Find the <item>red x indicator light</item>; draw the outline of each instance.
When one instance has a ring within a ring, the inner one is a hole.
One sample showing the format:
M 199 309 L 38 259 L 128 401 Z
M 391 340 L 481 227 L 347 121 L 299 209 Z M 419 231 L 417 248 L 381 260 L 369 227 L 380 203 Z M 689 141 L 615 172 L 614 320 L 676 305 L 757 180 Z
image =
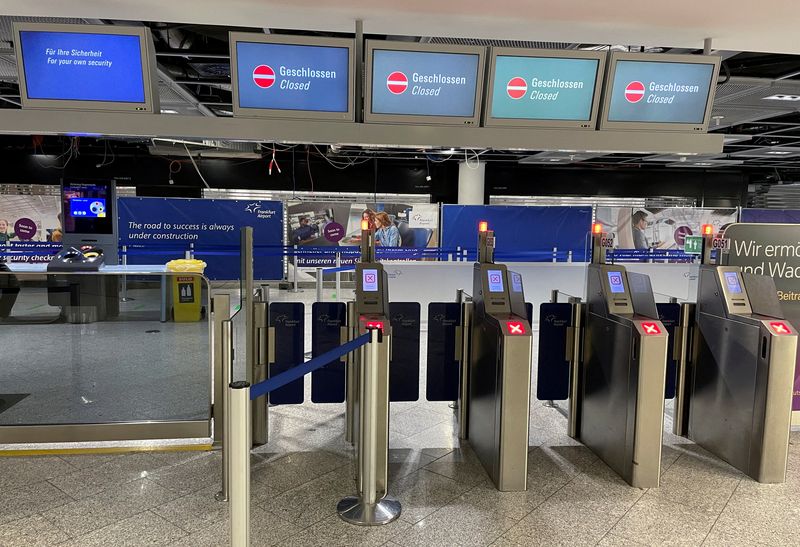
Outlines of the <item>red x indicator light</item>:
M 524 335 L 525 331 L 524 324 L 518 321 L 507 321 L 507 328 L 510 335 Z
M 366 327 L 367 329 L 374 328 L 383 331 L 384 325 L 385 324 L 381 321 L 367 321 L 366 323 Z
M 770 326 L 774 333 L 781 335 L 791 334 L 791 330 L 786 323 L 780 322 L 770 322 Z
M 641 325 L 646 335 L 656 335 L 661 334 L 661 330 L 657 323 L 653 323 L 643 322 Z

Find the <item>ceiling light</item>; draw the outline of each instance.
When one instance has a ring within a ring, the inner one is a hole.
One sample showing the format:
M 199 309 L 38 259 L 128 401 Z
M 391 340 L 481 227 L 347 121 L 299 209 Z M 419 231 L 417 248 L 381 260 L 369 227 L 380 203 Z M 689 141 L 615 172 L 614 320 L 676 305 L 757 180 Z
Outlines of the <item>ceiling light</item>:
M 767 151 L 766 154 L 771 155 L 780 155 L 780 156 L 793 154 L 789 151 L 783 151 L 773 150 L 771 151 Z
M 161 109 L 160 112 L 162 114 L 176 114 L 180 113 L 176 110 L 172 109 Z
M 786 101 L 795 102 L 800 101 L 800 95 L 795 95 L 778 94 L 762 98 L 765 100 Z
M 441 150 L 439 153 L 443 155 L 451 155 L 455 153 L 455 149 L 454 148 L 450 148 L 446 150 Z
M 559 162 L 562 160 L 559 158 L 549 158 L 549 161 L 552 162 Z

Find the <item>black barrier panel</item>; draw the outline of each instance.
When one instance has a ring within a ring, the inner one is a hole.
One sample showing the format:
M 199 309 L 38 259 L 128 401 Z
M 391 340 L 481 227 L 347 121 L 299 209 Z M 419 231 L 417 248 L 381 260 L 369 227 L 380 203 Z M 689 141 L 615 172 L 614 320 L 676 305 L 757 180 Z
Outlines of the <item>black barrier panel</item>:
M 677 363 L 677 357 L 674 353 L 674 344 L 676 328 L 679 322 L 680 314 L 680 304 L 674 303 L 658 303 L 657 307 L 659 318 L 669 335 L 667 349 L 667 360 L 665 390 L 665 399 L 671 399 L 675 397 L 676 387 Z
M 430 303 L 428 307 L 427 367 L 426 384 L 426 398 L 430 401 L 454 401 L 458 399 L 459 383 L 459 373 L 460 363 L 455 359 L 456 353 L 457 331 L 460 325 L 461 315 L 461 303 Z
M 292 368 L 304 362 L 304 303 L 275 302 L 270 305 L 270 324 L 275 330 L 275 362 L 270 365 L 270 377 L 275 376 Z M 304 380 L 301 378 L 273 391 L 270 395 L 270 404 L 300 404 L 304 402 Z
M 391 402 L 408 401 L 415 401 L 419 400 L 420 364 L 419 354 L 420 346 L 420 304 L 415 302 L 391 302 L 389 306 L 391 328 L 392 330 L 389 396 Z
M 527 319 L 529 324 L 533 329 L 533 304 L 528 302 L 526 302 L 525 307 L 526 307 Z
M 540 307 L 539 338 L 537 388 L 537 400 L 567 400 L 569 395 L 569 362 L 566 358 L 567 329 L 570 325 L 572 305 L 568 303 L 542 303 Z
M 342 303 L 329 303 L 317 302 L 312 305 L 312 357 L 316 357 L 341 345 L 341 328 L 346 325 L 346 305 Z M 345 401 L 345 386 L 346 382 L 345 369 L 346 365 L 342 359 L 338 359 L 311 373 L 311 400 L 315 403 L 340 403 Z

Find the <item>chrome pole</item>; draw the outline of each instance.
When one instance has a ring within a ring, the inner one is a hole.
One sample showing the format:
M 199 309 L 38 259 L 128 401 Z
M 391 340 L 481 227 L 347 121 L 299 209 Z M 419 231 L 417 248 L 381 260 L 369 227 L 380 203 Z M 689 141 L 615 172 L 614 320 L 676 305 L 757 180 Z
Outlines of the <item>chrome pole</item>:
M 360 349 L 347 354 L 345 368 L 346 374 L 345 429 L 345 441 L 353 445 L 354 439 L 354 415 L 356 400 L 356 392 L 358 388 L 356 370 Z M 355 312 L 355 302 L 349 301 L 347 304 L 347 322 L 349 334 L 349 340 L 355 339 L 357 332 L 357 318 Z
M 334 300 L 341 300 L 340 294 L 341 288 L 341 272 L 337 271 L 335 274 L 335 296 Z M 336 260 L 335 265 L 337 269 L 341 267 L 341 253 L 336 252 Z
M 583 332 L 583 315 L 584 307 L 579 298 L 569 298 L 573 307 L 572 316 L 571 339 L 568 335 L 568 355 L 570 359 L 570 372 L 569 376 L 570 388 L 568 407 L 568 434 L 571 438 L 580 439 L 580 421 L 581 373 L 582 369 L 581 362 L 581 351 Z
M 297 278 L 298 270 L 298 262 L 297 249 L 297 245 L 294 245 L 293 248 L 294 253 L 293 258 L 294 258 L 293 265 L 293 288 L 288 292 L 296 293 L 300 292 L 298 282 L 298 276 Z
M 323 268 L 317 266 L 316 271 L 316 302 L 323 302 Z
M 358 495 L 345 497 L 337 504 L 337 511 L 342 519 L 353 524 L 362 525 L 382 525 L 393 521 L 399 517 L 401 510 L 400 502 L 387 494 L 380 495 L 378 489 L 379 480 L 385 483 L 385 477 L 380 478 L 379 473 L 387 471 L 379 469 L 379 450 L 387 450 L 385 446 L 378 446 L 379 408 L 379 382 L 380 374 L 379 367 L 388 366 L 388 360 L 382 363 L 380 357 L 380 346 L 389 340 L 379 341 L 380 329 L 370 329 L 370 339 L 361 368 L 360 391 L 359 449 L 358 453 L 359 475 Z
M 251 418 L 250 384 L 244 381 L 230 383 L 231 418 L 230 441 L 230 543 L 232 547 L 250 547 L 250 461 L 251 433 L 252 429 Z
M 254 384 L 266 380 L 268 376 L 267 371 L 269 364 L 268 350 L 269 346 L 268 303 L 262 301 L 254 302 L 254 307 L 255 353 L 253 380 Z M 252 400 L 253 440 L 254 447 L 266 444 L 268 440 L 268 411 L 267 394 Z M 263 290 L 261 299 L 263 300 Z
M 128 298 L 127 291 L 127 274 L 123 272 L 122 279 L 122 286 L 121 291 L 122 293 L 121 302 L 127 302 L 134 299 Z M 122 265 L 125 269 L 127 265 L 127 246 L 123 244 L 122 249 Z
M 221 321 L 219 327 L 219 371 L 220 375 L 218 382 L 221 387 L 218 391 L 221 395 L 219 402 L 215 402 L 215 442 L 222 442 L 222 488 L 215 496 L 216 501 L 228 501 L 230 492 L 230 439 L 228 434 L 231 430 L 230 389 L 233 361 L 233 336 L 232 321 L 228 318 Z M 223 316 L 229 316 L 229 295 L 219 295 L 214 298 L 215 314 L 219 313 Z M 227 301 L 228 307 L 223 310 L 222 306 Z M 221 411 L 216 410 L 218 403 Z M 217 330 L 215 324 L 215 335 Z

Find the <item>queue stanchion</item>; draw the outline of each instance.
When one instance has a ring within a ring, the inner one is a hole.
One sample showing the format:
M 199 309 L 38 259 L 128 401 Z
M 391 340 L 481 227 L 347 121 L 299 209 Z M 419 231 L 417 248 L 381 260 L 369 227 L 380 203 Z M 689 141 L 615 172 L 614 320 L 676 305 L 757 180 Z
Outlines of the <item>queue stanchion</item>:
M 316 302 L 323 302 L 323 268 L 317 266 L 316 271 Z
M 387 524 L 398 518 L 401 512 L 401 503 L 384 491 L 379 492 L 378 483 L 386 484 L 386 477 L 380 478 L 378 473 L 386 473 L 386 467 L 379 464 L 379 451 L 387 448 L 378 446 L 379 426 L 378 406 L 380 375 L 378 367 L 388 365 L 388 359 L 381 359 L 381 346 L 389 341 L 382 336 L 381 328 L 369 327 L 370 340 L 363 354 L 365 358 L 360 364 L 360 407 L 358 457 L 358 493 L 353 496 L 347 496 L 338 503 L 337 510 L 340 517 L 347 522 L 359 525 L 380 525 Z M 389 376 L 382 376 L 388 381 Z
M 121 293 L 120 302 L 126 302 L 134 300 L 133 298 L 129 298 L 127 292 L 127 274 L 122 274 Z M 127 268 L 127 246 L 123 244 L 122 249 L 122 264 L 123 268 Z
M 230 539 L 231 547 L 250 547 L 250 449 L 252 442 L 252 424 L 250 390 L 250 384 L 245 381 L 238 381 L 230 384 L 229 394 L 230 400 L 231 427 L 229 431 L 230 459 Z

